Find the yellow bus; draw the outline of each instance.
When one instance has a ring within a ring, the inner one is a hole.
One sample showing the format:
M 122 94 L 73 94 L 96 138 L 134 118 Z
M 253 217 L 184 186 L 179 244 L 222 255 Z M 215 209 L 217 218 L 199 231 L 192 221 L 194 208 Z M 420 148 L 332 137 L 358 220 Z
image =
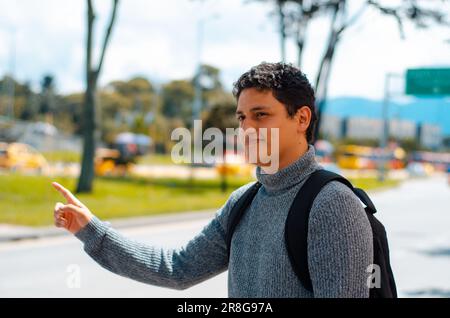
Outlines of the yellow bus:
M 344 145 L 337 148 L 337 163 L 340 168 L 347 169 L 372 169 L 376 168 L 376 164 L 374 156 L 374 148 L 365 146 L 351 145 Z
M 338 167 L 345 169 L 376 169 L 378 164 L 383 157 L 384 150 L 381 148 L 377 148 L 365 146 L 353 145 L 346 145 L 338 147 L 336 155 Z M 399 147 L 387 150 L 386 159 L 387 169 L 400 169 L 404 168 L 405 151 Z

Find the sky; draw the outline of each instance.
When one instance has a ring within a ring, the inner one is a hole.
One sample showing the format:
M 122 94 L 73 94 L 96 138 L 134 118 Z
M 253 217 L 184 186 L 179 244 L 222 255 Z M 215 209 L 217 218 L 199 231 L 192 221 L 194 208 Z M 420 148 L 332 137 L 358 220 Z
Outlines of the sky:
M 220 68 L 226 89 L 230 89 L 240 74 L 262 61 L 275 62 L 281 60 L 276 20 L 270 13 L 274 10 L 271 4 L 245 0 L 170 0 L 160 1 L 138 0 L 122 0 L 119 5 L 117 18 L 100 77 L 100 85 L 104 85 L 113 80 L 144 76 L 157 83 L 162 83 L 173 79 L 188 78 L 192 76 L 199 61 Z M 0 77 L 11 72 L 21 81 L 29 81 L 36 89 L 45 74 L 54 74 L 58 91 L 64 94 L 84 90 L 84 80 L 86 5 L 84 0 L 0 0 Z M 352 96 L 381 99 L 384 91 L 384 79 L 387 72 L 403 74 L 407 68 L 423 67 L 450 67 L 450 28 L 437 27 L 426 30 L 419 30 L 409 24 L 405 26 L 406 39 L 401 40 L 395 20 L 369 10 L 346 32 L 338 47 L 330 80 L 329 95 L 333 97 Z M 327 19 L 316 20 L 310 27 L 302 70 L 313 83 L 328 31 Z M 95 28 L 96 52 L 97 57 L 111 8 L 111 0 L 93 0 L 97 16 Z M 287 62 L 296 63 L 296 46 L 291 40 L 287 47 Z M 362 0 L 352 0 L 350 4 L 350 13 L 357 11 Z M 402 95 L 402 82 L 401 77 L 392 89 Z M 199 28 L 199 21 L 203 21 L 203 28 Z M 449 4 L 444 9 L 450 11 Z M 399 1 L 391 0 L 392 5 Z

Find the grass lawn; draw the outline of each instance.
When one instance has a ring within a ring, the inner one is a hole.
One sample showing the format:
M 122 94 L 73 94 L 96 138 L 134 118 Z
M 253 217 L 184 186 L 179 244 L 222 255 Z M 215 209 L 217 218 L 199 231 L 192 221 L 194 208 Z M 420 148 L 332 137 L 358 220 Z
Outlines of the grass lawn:
M 83 194 L 76 196 L 95 214 L 101 218 L 114 218 L 147 215 L 214 208 L 218 208 L 225 203 L 232 191 L 250 180 L 238 180 L 230 181 L 229 191 L 221 193 L 219 180 L 196 180 L 191 188 L 188 180 L 164 179 L 153 180 L 135 179 L 127 179 L 97 178 L 94 183 L 94 194 Z M 11 175 L 0 175 L 0 223 L 5 223 L 35 226 L 50 225 L 53 220 L 53 208 L 56 202 L 66 203 L 65 199 L 51 186 L 51 181 L 56 181 L 72 191 L 76 184 L 76 179 L 70 178 L 53 178 L 38 176 Z
M 46 159 L 50 162 L 78 163 L 81 161 L 81 153 L 70 151 L 51 151 L 49 152 L 44 152 L 43 154 Z M 171 158 L 171 154 L 148 154 L 143 156 L 137 157 L 137 164 L 143 164 L 164 165 L 173 165 L 174 163 Z
M 385 180 L 384 182 L 380 182 L 377 178 L 367 177 L 362 177 L 360 178 L 349 178 L 348 180 L 352 183 L 354 187 L 360 188 L 366 191 L 382 190 L 384 189 L 393 187 L 399 185 L 400 181 L 399 180 L 389 179 Z
M 81 161 L 81 153 L 77 152 L 69 151 L 51 151 L 49 152 L 43 152 L 42 155 L 50 162 L 62 162 L 66 163 L 79 162 Z
M 171 179 L 107 178 L 97 178 L 94 183 L 94 192 L 90 194 L 82 194 L 77 197 L 97 216 L 104 219 L 159 214 L 193 210 L 210 209 L 217 209 L 224 204 L 233 190 L 250 181 L 250 179 L 234 179 L 229 181 L 229 189 L 224 193 L 220 192 L 220 179 L 208 180 L 195 180 L 191 187 L 189 180 Z M 72 178 L 52 178 L 41 176 L 27 176 L 15 174 L 0 175 L 0 223 L 4 223 L 36 226 L 51 225 L 53 221 L 53 208 L 56 202 L 65 202 L 64 198 L 50 185 L 55 180 L 70 190 L 75 189 L 76 179 Z M 368 190 L 383 187 L 390 187 L 396 185 L 397 181 L 389 180 L 381 184 L 374 178 L 364 178 L 352 181 L 357 186 Z

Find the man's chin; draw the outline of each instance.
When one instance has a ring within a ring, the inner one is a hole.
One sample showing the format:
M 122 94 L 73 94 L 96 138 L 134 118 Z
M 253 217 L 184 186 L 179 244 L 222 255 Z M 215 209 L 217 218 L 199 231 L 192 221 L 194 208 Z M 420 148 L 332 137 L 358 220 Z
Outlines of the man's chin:
M 260 168 L 266 173 L 267 173 L 271 174 L 277 172 L 279 169 L 279 165 L 276 163 L 269 162 L 261 160 L 251 161 L 246 158 L 246 163 Z

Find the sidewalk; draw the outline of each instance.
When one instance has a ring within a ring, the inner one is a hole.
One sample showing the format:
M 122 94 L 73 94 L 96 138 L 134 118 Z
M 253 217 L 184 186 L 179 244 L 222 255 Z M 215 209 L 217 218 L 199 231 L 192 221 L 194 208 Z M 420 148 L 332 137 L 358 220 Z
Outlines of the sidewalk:
M 146 226 L 159 225 L 163 224 L 205 219 L 209 219 L 213 217 L 217 210 L 215 209 L 208 209 L 206 210 L 181 212 L 167 215 L 147 216 L 106 220 L 113 228 L 118 229 Z M 67 235 L 71 234 L 65 230 L 55 226 L 37 227 L 20 226 L 5 224 L 0 224 L 0 244 L 6 242 L 53 237 Z

